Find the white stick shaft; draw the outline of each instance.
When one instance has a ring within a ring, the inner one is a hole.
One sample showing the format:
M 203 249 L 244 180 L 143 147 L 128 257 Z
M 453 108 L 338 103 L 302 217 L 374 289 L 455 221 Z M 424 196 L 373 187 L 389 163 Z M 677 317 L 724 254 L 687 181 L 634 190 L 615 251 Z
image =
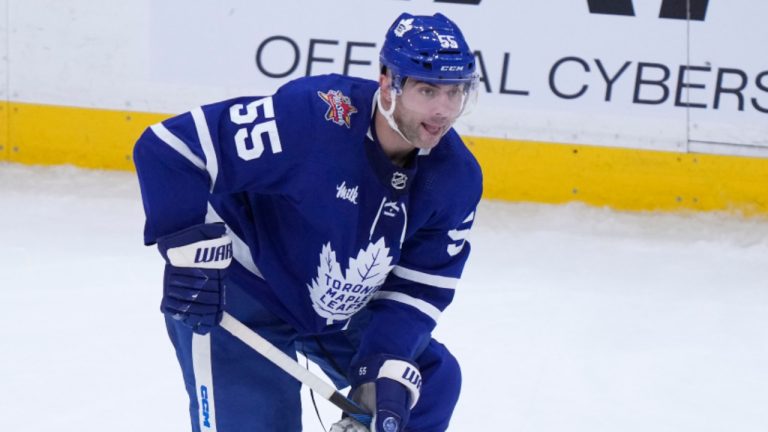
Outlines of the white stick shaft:
M 304 368 L 292 358 L 278 349 L 268 341 L 246 326 L 228 313 L 224 312 L 220 326 L 226 330 L 279 367 L 287 373 L 325 398 L 328 399 L 336 392 L 335 388 L 312 373 L 308 370 Z
M 224 312 L 220 326 L 296 379 L 332 403 L 345 412 L 351 415 L 364 424 L 370 423 L 370 415 L 362 408 L 338 392 L 334 387 L 303 367 L 296 361 L 228 313 Z

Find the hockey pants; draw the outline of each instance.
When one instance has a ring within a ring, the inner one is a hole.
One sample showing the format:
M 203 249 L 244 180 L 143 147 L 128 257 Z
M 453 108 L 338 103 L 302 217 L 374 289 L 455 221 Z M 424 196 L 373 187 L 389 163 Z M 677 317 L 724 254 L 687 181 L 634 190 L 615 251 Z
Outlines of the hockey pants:
M 190 416 L 193 432 L 297 432 L 302 430 L 301 417 L 300 383 L 222 328 L 217 327 L 207 336 L 199 336 L 178 322 L 167 318 L 166 325 L 180 364 L 190 401 Z M 353 336 L 356 326 L 365 325 L 355 318 L 351 321 L 347 331 L 313 337 L 301 337 L 288 325 L 268 311 L 260 304 L 237 289 L 229 289 L 228 304 L 238 304 L 229 312 L 294 359 L 299 351 L 319 365 L 339 389 L 349 386 L 345 375 L 356 349 Z M 422 373 L 423 385 L 419 401 L 413 410 L 407 428 L 407 432 L 440 432 L 446 430 L 460 391 L 460 369 L 458 363 L 445 346 L 432 339 L 416 360 Z

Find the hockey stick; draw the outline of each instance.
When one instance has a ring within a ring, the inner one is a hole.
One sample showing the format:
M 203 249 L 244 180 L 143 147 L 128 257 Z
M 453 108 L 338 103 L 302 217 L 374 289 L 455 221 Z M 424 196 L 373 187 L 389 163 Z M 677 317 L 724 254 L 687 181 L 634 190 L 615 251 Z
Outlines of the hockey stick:
M 356 420 L 365 425 L 370 425 L 372 415 L 357 404 L 340 393 L 332 386 L 308 370 L 304 368 L 296 361 L 228 313 L 224 312 L 220 326 L 300 382 L 329 401 Z

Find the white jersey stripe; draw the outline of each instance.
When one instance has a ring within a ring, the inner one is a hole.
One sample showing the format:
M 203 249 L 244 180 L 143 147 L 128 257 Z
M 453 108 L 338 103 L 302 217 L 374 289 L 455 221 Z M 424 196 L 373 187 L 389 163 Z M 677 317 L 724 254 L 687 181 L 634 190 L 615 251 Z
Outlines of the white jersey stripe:
M 378 291 L 372 298 L 372 300 L 389 300 L 394 301 L 412 306 L 431 318 L 433 321 L 437 322 L 442 312 L 435 306 L 425 301 L 399 292 L 387 291 Z
M 198 168 L 202 170 L 206 169 L 205 163 L 196 155 L 191 151 L 185 143 L 166 128 L 161 122 L 152 126 L 151 129 L 155 134 L 159 138 L 165 143 Z
M 377 224 L 383 208 L 385 203 L 386 203 L 387 199 L 385 196 L 382 200 L 381 204 L 377 212 L 376 218 L 374 220 L 370 230 L 369 238 L 372 242 L 372 237 L 375 230 L 376 224 Z
M 402 207 L 404 221 L 400 242 L 400 246 L 402 249 L 402 244 L 404 243 L 406 232 L 408 218 L 407 215 L 407 211 L 406 207 L 404 203 L 401 203 L 401 209 Z
M 206 158 L 206 168 L 209 174 L 211 181 L 210 191 L 212 191 L 215 185 L 218 174 L 218 163 L 217 158 L 210 133 L 205 116 L 201 108 L 199 107 L 191 111 L 198 136 L 199 141 Z
M 448 236 L 454 241 L 465 240 L 468 238 L 470 231 L 469 229 L 465 229 L 461 230 L 455 229 L 457 230 L 451 230 L 448 232 Z
M 262 279 L 265 279 L 253 260 L 250 250 L 243 240 L 237 236 L 227 225 L 227 234 L 232 239 L 233 255 L 234 259 L 249 271 L 258 277 Z M 223 222 L 223 220 L 208 202 L 208 209 L 205 220 L 206 223 L 214 223 Z
M 396 276 L 404 279 L 440 288 L 451 289 L 455 289 L 460 279 L 455 278 L 429 274 L 399 266 L 395 266 L 392 271 Z
M 192 342 L 193 370 L 195 381 L 200 429 L 202 431 L 216 432 L 216 428 L 214 394 L 212 371 L 210 334 L 204 335 L 193 333 Z

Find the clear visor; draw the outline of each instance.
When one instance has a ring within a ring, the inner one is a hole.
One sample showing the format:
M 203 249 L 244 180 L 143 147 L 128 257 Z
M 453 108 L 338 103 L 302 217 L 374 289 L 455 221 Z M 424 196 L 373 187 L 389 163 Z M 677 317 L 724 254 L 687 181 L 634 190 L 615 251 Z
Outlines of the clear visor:
M 452 122 L 462 115 L 470 110 L 472 105 L 477 101 L 478 75 L 473 75 L 470 79 L 451 83 L 437 83 L 411 76 L 404 80 L 395 93 L 397 98 L 397 104 L 410 111 L 433 118 L 445 118 Z

